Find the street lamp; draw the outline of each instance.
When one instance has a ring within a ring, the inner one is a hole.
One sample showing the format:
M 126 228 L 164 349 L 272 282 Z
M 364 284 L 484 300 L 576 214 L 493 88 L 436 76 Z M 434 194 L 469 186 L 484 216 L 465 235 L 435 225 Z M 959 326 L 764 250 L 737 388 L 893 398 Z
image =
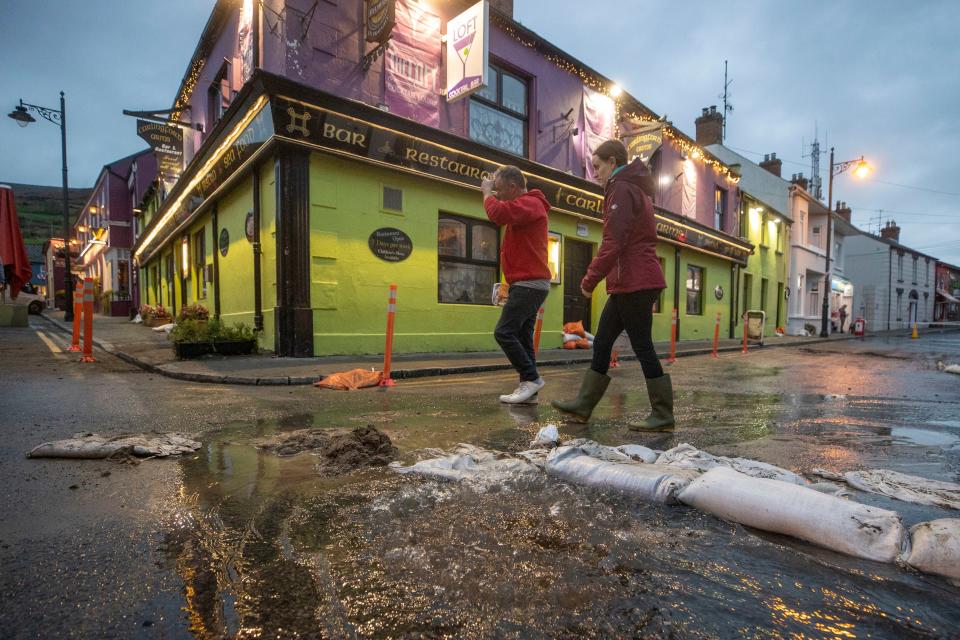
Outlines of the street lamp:
M 828 184 L 828 196 L 827 207 L 828 211 L 826 236 L 827 240 L 826 255 L 826 262 L 824 282 L 824 295 L 822 307 L 822 319 L 820 337 L 829 337 L 828 325 L 832 275 L 831 270 L 831 251 L 833 242 L 832 235 L 833 202 L 832 193 L 834 176 L 839 175 L 852 167 L 854 175 L 863 180 L 871 171 L 871 167 L 865 160 L 863 156 L 857 159 L 835 163 L 834 158 L 834 147 L 830 148 L 830 168 Z
M 21 99 L 19 104 L 8 116 L 17 122 L 18 126 L 25 127 L 37 120 L 28 112 L 32 110 L 45 119 L 59 126 L 61 130 L 62 164 L 62 194 L 63 204 L 65 279 L 64 285 L 65 297 L 65 314 L 64 319 L 69 322 L 73 320 L 73 290 L 71 274 L 70 253 L 70 227 L 68 193 L 68 181 L 66 135 L 65 101 L 64 92 L 60 91 L 60 109 L 58 110 L 26 103 Z

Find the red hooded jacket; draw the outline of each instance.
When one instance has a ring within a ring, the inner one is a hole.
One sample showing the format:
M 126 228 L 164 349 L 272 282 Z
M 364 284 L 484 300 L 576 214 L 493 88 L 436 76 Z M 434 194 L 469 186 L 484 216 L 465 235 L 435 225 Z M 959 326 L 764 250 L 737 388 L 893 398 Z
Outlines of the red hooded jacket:
M 641 188 L 642 181 L 649 180 L 649 171 L 638 159 L 627 165 L 608 180 L 605 191 L 603 233 L 600 249 L 590 264 L 580 286 L 587 292 L 592 292 L 602 279 L 606 278 L 606 290 L 608 294 L 627 293 L 643 290 L 661 290 L 667 286 L 656 252 L 657 234 L 652 202 Z
M 551 276 L 547 260 L 549 202 L 539 189 L 532 189 L 512 200 L 499 200 L 491 195 L 484 199 L 484 206 L 488 219 L 499 225 L 506 226 L 501 247 L 501 264 L 504 275 L 508 284 L 525 280 L 550 280 Z

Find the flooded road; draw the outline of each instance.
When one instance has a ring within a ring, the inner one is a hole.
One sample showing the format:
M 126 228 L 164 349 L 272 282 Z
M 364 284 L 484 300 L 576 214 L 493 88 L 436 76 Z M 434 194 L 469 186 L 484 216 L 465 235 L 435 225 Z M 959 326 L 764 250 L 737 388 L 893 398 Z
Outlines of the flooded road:
M 139 514 L 119 525 L 124 542 L 109 553 L 92 540 L 87 552 L 104 564 L 100 575 L 125 576 L 122 593 L 142 615 L 109 626 L 114 637 L 281 638 L 542 638 L 571 637 L 732 638 L 947 638 L 960 636 L 960 588 L 937 576 L 849 557 L 723 521 L 688 507 L 647 504 L 540 476 L 475 486 L 398 475 L 381 467 L 337 477 L 319 477 L 312 454 L 281 458 L 253 447 L 255 439 L 300 429 L 374 426 L 388 434 L 406 464 L 461 442 L 509 452 L 523 451 L 539 428 L 560 418 L 548 401 L 576 390 L 582 370 L 546 369 L 540 407 L 505 407 L 495 399 L 515 383 L 506 373 L 405 381 L 386 391 L 335 392 L 304 388 L 243 390 L 230 410 L 203 413 L 202 450 L 180 461 L 152 461 L 131 469 L 95 460 L 77 472 L 95 478 L 105 470 L 130 482 L 130 506 Z M 676 383 L 678 429 L 672 434 L 636 435 L 624 425 L 646 406 L 636 364 L 613 370 L 613 384 L 588 425 L 559 423 L 562 438 L 585 437 L 613 445 L 634 442 L 661 450 L 686 442 L 715 454 L 744 456 L 803 472 L 819 467 L 836 472 L 882 467 L 938 480 L 960 481 L 960 378 L 936 370 L 936 361 L 960 362 L 960 333 L 901 339 L 838 342 L 805 349 L 763 349 L 741 354 L 680 359 L 670 369 Z M 16 570 L 21 591 L 3 590 L 5 605 L 36 612 L 46 623 L 32 627 L 10 611 L 1 615 L 26 637 L 70 636 L 90 623 L 56 628 L 38 608 L 36 595 L 68 622 L 97 612 L 72 608 L 69 588 L 44 581 L 41 572 L 9 557 L 15 551 L 29 553 L 26 534 L 4 530 L 3 578 Z M 907 526 L 960 513 L 854 491 L 853 500 L 898 511 Z M 223 389 L 193 384 L 188 392 L 203 403 Z M 54 550 L 38 551 L 40 562 Z

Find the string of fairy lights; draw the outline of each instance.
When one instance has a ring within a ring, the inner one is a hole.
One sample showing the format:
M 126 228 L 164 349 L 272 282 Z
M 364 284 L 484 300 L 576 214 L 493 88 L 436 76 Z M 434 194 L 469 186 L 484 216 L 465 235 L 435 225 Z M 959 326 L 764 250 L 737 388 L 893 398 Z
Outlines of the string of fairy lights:
M 170 115 L 171 121 L 178 121 L 184 108 L 189 104 L 190 98 L 197 83 L 206 61 L 204 57 L 193 62 L 190 71 L 184 81 L 179 94 L 174 104 L 173 110 Z
M 703 163 L 735 185 L 741 178 L 725 164 L 674 128 L 670 124 L 651 113 L 624 112 L 621 100 L 611 93 L 611 82 L 586 70 L 565 57 L 554 53 L 544 52 L 542 57 L 559 69 L 578 77 L 583 84 L 612 99 L 616 107 L 615 136 L 620 137 L 620 123 L 629 120 L 637 124 L 648 124 L 655 123 L 661 125 L 663 133 L 681 153 L 685 154 L 689 159 Z M 506 21 L 493 13 L 491 20 L 495 22 L 498 28 L 526 48 L 543 48 L 540 42 L 526 38 Z

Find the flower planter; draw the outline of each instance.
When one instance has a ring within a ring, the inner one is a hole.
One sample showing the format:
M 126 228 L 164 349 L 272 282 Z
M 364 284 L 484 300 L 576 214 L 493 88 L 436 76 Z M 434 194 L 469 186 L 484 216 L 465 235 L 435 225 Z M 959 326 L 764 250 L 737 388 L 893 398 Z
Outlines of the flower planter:
M 253 353 L 256 347 L 256 340 L 239 340 L 235 341 L 218 341 L 213 343 L 213 348 L 216 353 L 223 355 L 247 355 Z
M 178 359 L 187 359 L 196 358 L 213 352 L 213 345 L 208 342 L 174 342 L 173 345 L 175 353 Z
M 167 317 L 151 317 L 143 319 L 143 326 L 148 327 L 156 327 L 171 323 L 173 318 Z

